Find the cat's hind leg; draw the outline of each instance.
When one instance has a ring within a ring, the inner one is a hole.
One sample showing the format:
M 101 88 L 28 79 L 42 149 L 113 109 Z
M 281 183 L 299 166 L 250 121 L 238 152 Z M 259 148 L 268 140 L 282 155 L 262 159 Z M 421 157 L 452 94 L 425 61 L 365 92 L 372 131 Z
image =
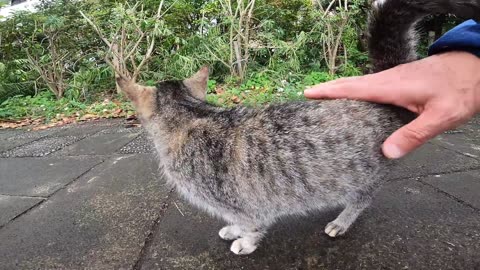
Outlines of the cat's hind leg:
M 362 212 L 366 208 L 370 205 L 372 198 L 370 194 L 363 192 L 359 192 L 352 195 L 347 203 L 345 208 L 335 220 L 327 224 L 325 229 L 325 233 L 331 237 L 336 237 L 344 234 L 350 227 L 355 221 Z

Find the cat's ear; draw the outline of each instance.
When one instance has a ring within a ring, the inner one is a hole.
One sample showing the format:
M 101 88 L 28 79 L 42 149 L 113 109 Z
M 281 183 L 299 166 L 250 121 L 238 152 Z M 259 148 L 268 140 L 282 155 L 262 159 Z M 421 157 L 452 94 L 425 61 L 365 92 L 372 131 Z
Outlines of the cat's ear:
M 155 105 L 156 87 L 149 87 L 138 84 L 131 80 L 121 77 L 116 77 L 117 83 L 120 88 L 133 103 L 139 116 L 146 120 L 151 119 L 155 112 Z
M 201 100 L 206 100 L 207 87 L 209 75 L 209 70 L 208 66 L 203 66 L 199 71 L 190 78 L 183 81 L 183 82 L 187 87 L 190 91 L 193 96 Z

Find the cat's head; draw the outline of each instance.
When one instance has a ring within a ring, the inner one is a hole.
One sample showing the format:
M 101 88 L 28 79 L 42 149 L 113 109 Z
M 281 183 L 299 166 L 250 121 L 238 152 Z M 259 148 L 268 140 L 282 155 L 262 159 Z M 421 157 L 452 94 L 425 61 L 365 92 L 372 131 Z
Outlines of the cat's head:
M 136 108 L 137 114 L 140 118 L 140 119 L 147 120 L 152 118 L 158 110 L 161 102 L 173 102 L 180 99 L 184 100 L 188 99 L 200 102 L 204 102 L 206 98 L 209 73 L 209 68 L 206 65 L 190 78 L 180 81 L 166 81 L 158 83 L 156 87 L 152 87 L 144 86 L 127 79 L 121 77 L 117 78 L 117 82 L 121 89 L 132 102 Z

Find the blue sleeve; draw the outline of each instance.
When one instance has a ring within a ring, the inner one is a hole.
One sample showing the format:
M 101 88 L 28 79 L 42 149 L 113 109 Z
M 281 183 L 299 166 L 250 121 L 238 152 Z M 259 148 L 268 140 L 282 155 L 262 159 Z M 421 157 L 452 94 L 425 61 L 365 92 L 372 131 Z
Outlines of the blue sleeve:
M 433 44 L 429 49 L 429 55 L 431 55 L 449 51 L 466 51 L 474 54 L 480 57 L 480 23 L 473 20 L 469 20 L 459 25 L 448 32 Z

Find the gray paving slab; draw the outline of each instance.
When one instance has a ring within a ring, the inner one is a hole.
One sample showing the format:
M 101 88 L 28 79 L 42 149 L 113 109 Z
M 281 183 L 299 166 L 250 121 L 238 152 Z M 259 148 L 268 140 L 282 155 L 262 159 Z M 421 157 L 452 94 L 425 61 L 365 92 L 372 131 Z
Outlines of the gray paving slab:
M 463 133 L 454 133 L 452 134 L 443 134 L 432 140 L 432 143 L 442 146 L 449 149 L 480 160 L 480 140 L 478 139 L 476 140 L 470 137 Z
M 145 153 L 150 153 L 155 152 L 155 150 L 153 142 L 149 139 L 147 134 L 144 131 L 142 134 L 126 145 L 119 150 L 120 153 L 124 154 Z
M 11 137 L 17 136 L 25 132 L 25 130 L 21 129 L 0 129 L 0 140 L 3 140 L 7 139 Z
M 0 194 L 8 195 L 31 196 L 42 196 L 46 197 L 69 183 L 101 162 L 101 158 L 95 157 L 53 157 L 49 158 L 18 158 L 0 159 Z
M 114 153 L 134 139 L 140 134 L 138 133 L 100 133 L 81 140 L 76 143 L 69 146 L 54 154 L 60 156 L 95 155 L 106 155 Z
M 47 201 L 11 222 L 0 231 L 0 269 L 132 269 L 137 259 L 155 221 L 161 213 L 162 203 L 169 194 L 169 189 L 158 175 L 158 163 L 149 154 L 112 158 L 83 176 L 65 189 L 58 192 Z
M 80 140 L 84 137 L 82 136 L 64 136 L 58 137 L 56 136 L 52 137 L 48 136 L 32 142 L 15 148 L 11 150 L 4 152 L 0 155 L 0 157 L 41 157 L 46 156 L 59 150 Z
M 343 237 L 332 239 L 323 233 L 324 227 L 339 211 L 329 211 L 310 218 L 290 220 L 273 228 L 257 251 L 248 256 L 237 256 L 229 251 L 230 243 L 219 239 L 217 233 L 223 224 L 186 204 L 183 200 L 176 200 L 176 206 L 171 204 L 161 220 L 151 245 L 143 259 L 142 269 L 478 269 L 480 262 L 478 254 L 480 247 L 480 217 L 479 213 L 446 196 L 442 196 L 432 188 L 414 180 L 401 180 L 391 182 L 380 191 L 373 204 L 359 219 L 350 231 Z
M 86 124 L 72 124 L 55 134 L 57 136 L 67 136 L 86 137 L 95 134 L 108 127 L 98 125 Z
M 0 140 L 0 153 L 14 148 L 21 145 L 31 142 L 33 140 L 18 140 L 13 142 L 11 141 L 4 140 Z
M 459 131 L 464 133 L 468 136 L 473 139 L 476 139 L 479 143 L 480 141 L 480 114 L 477 114 L 477 116 L 473 118 L 466 124 L 457 129 Z
M 480 161 L 470 157 L 466 156 L 432 143 L 428 143 L 416 151 L 405 158 L 399 161 L 398 165 L 393 166 L 391 174 L 387 177 L 393 179 L 422 176 L 433 174 L 445 173 L 476 168 L 480 168 Z
M 55 134 L 57 136 L 84 136 L 84 137 L 92 135 L 103 130 L 107 130 L 112 128 L 116 128 L 118 126 L 122 126 L 125 120 L 122 119 L 101 119 L 97 120 L 84 122 L 80 122 L 67 125 L 60 131 Z
M 53 129 L 45 130 L 34 132 L 29 132 L 24 129 L 5 129 L 0 131 L 0 153 L 14 148 L 22 145 L 27 144 L 44 137 L 56 133 L 58 129 Z
M 421 180 L 441 190 L 474 207 L 480 211 L 480 170 L 475 171 L 470 171 L 450 174 L 440 175 L 433 175 Z
M 0 228 L 7 224 L 11 220 L 23 213 L 45 199 L 39 198 L 26 197 L 12 196 L 0 195 Z
M 133 126 L 122 124 L 123 125 L 119 125 L 113 126 L 107 129 L 102 130 L 101 133 L 107 134 L 120 133 L 138 133 L 143 132 L 143 128 L 138 126 Z

